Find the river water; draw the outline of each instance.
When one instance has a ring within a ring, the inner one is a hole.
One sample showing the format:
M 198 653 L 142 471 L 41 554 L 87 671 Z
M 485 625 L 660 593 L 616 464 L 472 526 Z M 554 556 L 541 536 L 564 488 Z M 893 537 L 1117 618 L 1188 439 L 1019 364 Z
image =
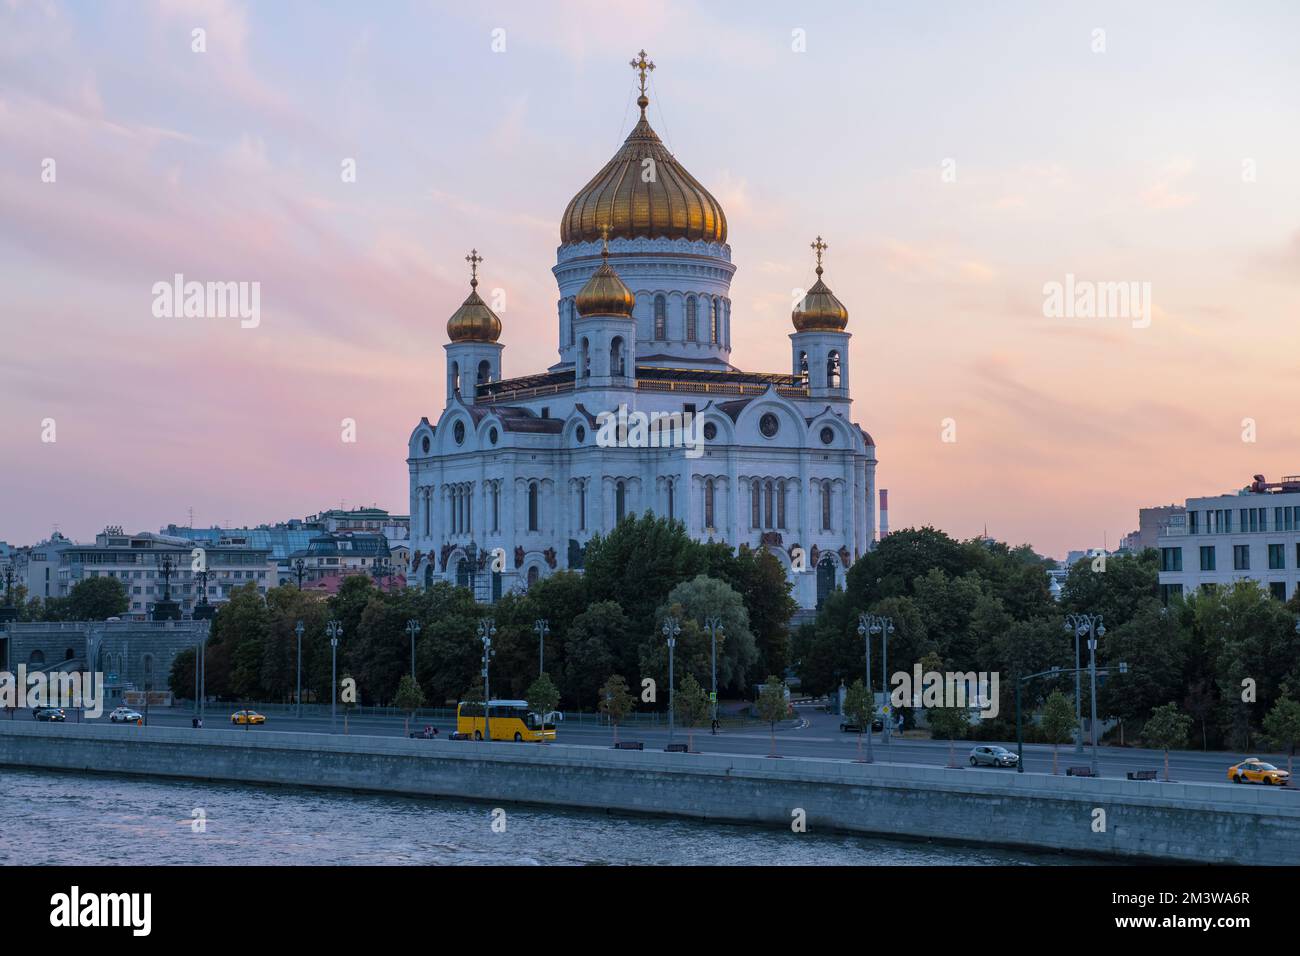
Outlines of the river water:
M 332 865 L 368 864 L 643 865 L 1038 865 L 1088 862 L 1077 858 L 818 833 L 813 820 L 808 832 L 657 818 L 647 818 L 509 805 L 499 808 L 471 802 L 312 790 L 0 768 L 0 865 L 31 864 L 99 865 L 118 864 Z

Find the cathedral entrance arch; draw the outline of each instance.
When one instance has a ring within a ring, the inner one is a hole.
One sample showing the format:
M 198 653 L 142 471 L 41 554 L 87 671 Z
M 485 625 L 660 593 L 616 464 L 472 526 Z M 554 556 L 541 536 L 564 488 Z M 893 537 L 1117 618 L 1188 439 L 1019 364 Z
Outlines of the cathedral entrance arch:
M 820 609 L 825 599 L 836 587 L 836 569 L 835 565 L 837 558 L 833 555 L 822 556 L 817 568 L 817 592 L 816 607 Z

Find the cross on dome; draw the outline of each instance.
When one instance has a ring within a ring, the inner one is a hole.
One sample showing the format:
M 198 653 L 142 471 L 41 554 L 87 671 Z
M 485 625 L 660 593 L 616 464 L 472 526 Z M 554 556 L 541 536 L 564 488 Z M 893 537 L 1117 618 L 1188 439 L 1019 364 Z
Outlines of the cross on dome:
M 816 272 L 819 276 L 823 273 L 822 264 L 822 260 L 823 252 L 830 247 L 823 241 L 820 235 L 815 238 L 817 239 L 809 246 L 815 251 L 817 263 Z
M 642 49 L 636 58 L 630 61 L 630 66 L 639 73 L 640 94 L 637 101 L 644 119 L 645 111 L 649 101 L 645 94 L 647 74 L 655 69 L 655 64 L 647 59 L 646 51 Z
M 483 261 L 483 257 L 479 256 L 476 249 L 472 249 L 470 254 L 465 257 L 465 260 L 471 264 L 471 284 L 472 288 L 476 288 L 477 284 L 477 265 Z

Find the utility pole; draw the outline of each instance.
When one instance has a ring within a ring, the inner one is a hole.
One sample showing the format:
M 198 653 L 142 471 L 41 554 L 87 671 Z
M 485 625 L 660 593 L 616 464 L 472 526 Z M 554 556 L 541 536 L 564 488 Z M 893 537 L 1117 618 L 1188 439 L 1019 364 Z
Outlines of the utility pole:
M 537 619 L 534 624 L 534 629 L 538 635 L 539 639 L 539 678 L 544 672 L 544 644 L 545 636 L 550 632 L 548 620 L 544 619 Z

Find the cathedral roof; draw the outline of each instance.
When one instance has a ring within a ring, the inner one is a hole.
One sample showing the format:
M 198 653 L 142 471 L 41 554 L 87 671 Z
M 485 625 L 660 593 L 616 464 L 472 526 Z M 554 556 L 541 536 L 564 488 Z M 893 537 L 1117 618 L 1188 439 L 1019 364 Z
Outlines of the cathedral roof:
M 476 292 L 478 282 L 476 275 L 477 263 L 483 261 L 474 249 L 466 259 L 472 263 L 471 293 L 447 322 L 447 334 L 451 342 L 495 342 L 499 339 L 502 329 L 501 321 Z
M 654 68 L 642 52 L 632 65 L 641 72 L 640 118 L 618 152 L 570 201 L 561 220 L 561 242 L 567 244 L 600 239 L 602 226 L 608 226 L 610 238 L 680 238 L 725 243 L 727 238 L 726 217 L 719 202 L 675 159 L 651 127 L 646 116 L 645 74 Z
M 822 253 L 828 247 L 819 236 L 812 245 L 817 254 L 816 281 L 793 311 L 791 316 L 794 327 L 798 332 L 817 331 L 843 331 L 847 325 L 848 311 L 823 282 Z
M 615 316 L 632 318 L 635 301 L 635 296 L 609 264 L 608 229 L 602 227 L 602 264 L 589 279 L 576 297 L 575 302 L 578 315 L 583 318 L 591 316 Z

